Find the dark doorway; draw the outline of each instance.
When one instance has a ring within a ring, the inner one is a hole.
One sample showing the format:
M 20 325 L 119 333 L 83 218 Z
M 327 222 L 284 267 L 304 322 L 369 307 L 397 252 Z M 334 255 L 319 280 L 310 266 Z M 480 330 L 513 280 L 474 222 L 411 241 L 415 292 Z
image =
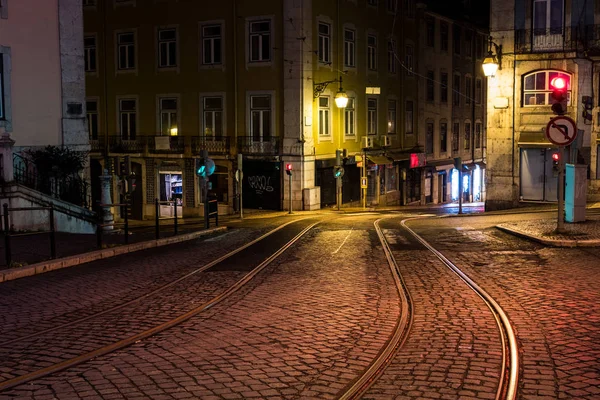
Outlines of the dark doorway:
M 243 168 L 243 204 L 244 208 L 255 209 L 260 209 L 281 210 L 281 164 L 278 162 L 274 162 L 244 159 Z

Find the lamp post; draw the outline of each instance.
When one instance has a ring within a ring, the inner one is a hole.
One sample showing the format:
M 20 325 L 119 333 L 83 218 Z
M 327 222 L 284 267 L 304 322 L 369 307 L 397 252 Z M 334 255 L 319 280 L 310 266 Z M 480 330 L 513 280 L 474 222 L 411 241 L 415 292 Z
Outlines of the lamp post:
M 314 98 L 318 98 L 330 83 L 339 82 L 339 88 L 337 94 L 336 92 L 335 101 L 336 105 L 340 110 L 345 109 L 348 103 L 348 97 L 342 86 L 342 75 L 336 80 L 332 80 L 314 84 Z M 342 201 L 342 178 L 344 174 L 343 167 L 339 161 L 340 150 L 336 150 L 336 165 L 333 171 L 336 182 L 336 202 L 337 208 L 339 211 Z M 340 136 L 342 130 L 340 126 Z
M 482 62 L 482 66 L 484 73 L 485 77 L 492 77 L 496 75 L 497 70 L 501 68 L 502 46 L 497 44 L 492 41 L 490 37 L 488 41 L 488 54 Z M 494 47 L 495 55 L 492 51 L 492 45 Z

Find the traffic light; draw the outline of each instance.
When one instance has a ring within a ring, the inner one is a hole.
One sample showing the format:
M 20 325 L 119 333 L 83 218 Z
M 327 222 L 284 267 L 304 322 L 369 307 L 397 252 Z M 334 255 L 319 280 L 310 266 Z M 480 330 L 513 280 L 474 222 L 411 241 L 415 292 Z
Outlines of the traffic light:
M 550 84 L 552 104 L 551 108 L 554 113 L 558 115 L 562 115 L 566 113 L 568 96 L 567 97 L 568 87 L 568 82 L 567 77 L 559 75 L 551 79 Z
M 292 165 L 291 163 L 287 163 L 286 166 L 286 174 L 289 176 L 293 175 L 292 174 Z
M 584 122 L 590 124 L 592 121 L 592 117 L 593 101 L 591 96 L 582 96 L 582 102 L 584 110 L 583 109 L 582 115 Z
M 553 171 L 555 175 L 559 172 L 559 168 L 560 154 L 557 152 L 556 152 L 552 154 L 553 167 Z
M 345 171 L 343 166 L 339 165 L 334 167 L 334 177 L 337 178 L 341 178 L 345 175 L 344 174 Z
M 196 173 L 199 177 L 206 178 L 214 173 L 215 167 L 214 161 L 208 157 L 208 153 L 206 150 L 202 150 L 200 158 L 196 159 Z

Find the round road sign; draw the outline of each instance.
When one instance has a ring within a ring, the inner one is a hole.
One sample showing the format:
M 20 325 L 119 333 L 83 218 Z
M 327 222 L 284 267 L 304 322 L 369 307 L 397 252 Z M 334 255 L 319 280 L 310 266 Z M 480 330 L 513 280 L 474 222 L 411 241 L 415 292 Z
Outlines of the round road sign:
M 546 136 L 549 141 L 559 146 L 567 146 L 573 142 L 577 134 L 577 129 L 575 121 L 569 117 L 565 116 L 558 116 L 551 119 L 546 126 Z

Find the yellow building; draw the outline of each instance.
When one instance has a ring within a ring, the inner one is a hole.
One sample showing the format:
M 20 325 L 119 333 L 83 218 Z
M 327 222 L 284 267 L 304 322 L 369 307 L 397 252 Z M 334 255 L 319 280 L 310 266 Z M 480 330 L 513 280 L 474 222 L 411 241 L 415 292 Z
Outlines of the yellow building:
M 223 1 L 207 6 L 196 1 L 88 0 L 84 2 L 85 45 L 87 80 L 87 111 L 92 149 L 92 176 L 97 176 L 128 155 L 137 178 L 137 188 L 132 197 L 132 218 L 153 216 L 155 199 L 163 201 L 177 200 L 183 207 L 183 216 L 202 214 L 199 180 L 195 173 L 195 160 L 205 148 L 217 166 L 210 180 L 221 213 L 234 212 L 239 188 L 235 183 L 238 153 L 243 155 L 243 196 L 245 208 L 289 209 L 289 183 L 283 170 L 286 164 L 292 164 L 292 208 L 313 209 L 335 204 L 335 184 L 333 173 L 336 150 L 346 149 L 343 204 L 360 204 L 361 167 L 358 155 L 368 155 L 365 170 L 368 179 L 367 204 L 403 204 L 400 161 L 408 160 L 410 151 L 418 151 L 417 82 L 409 71 L 416 66 L 417 43 L 415 2 L 409 1 L 323 1 L 298 4 L 292 1 Z M 341 86 L 350 99 L 345 109 L 338 109 L 333 101 Z

